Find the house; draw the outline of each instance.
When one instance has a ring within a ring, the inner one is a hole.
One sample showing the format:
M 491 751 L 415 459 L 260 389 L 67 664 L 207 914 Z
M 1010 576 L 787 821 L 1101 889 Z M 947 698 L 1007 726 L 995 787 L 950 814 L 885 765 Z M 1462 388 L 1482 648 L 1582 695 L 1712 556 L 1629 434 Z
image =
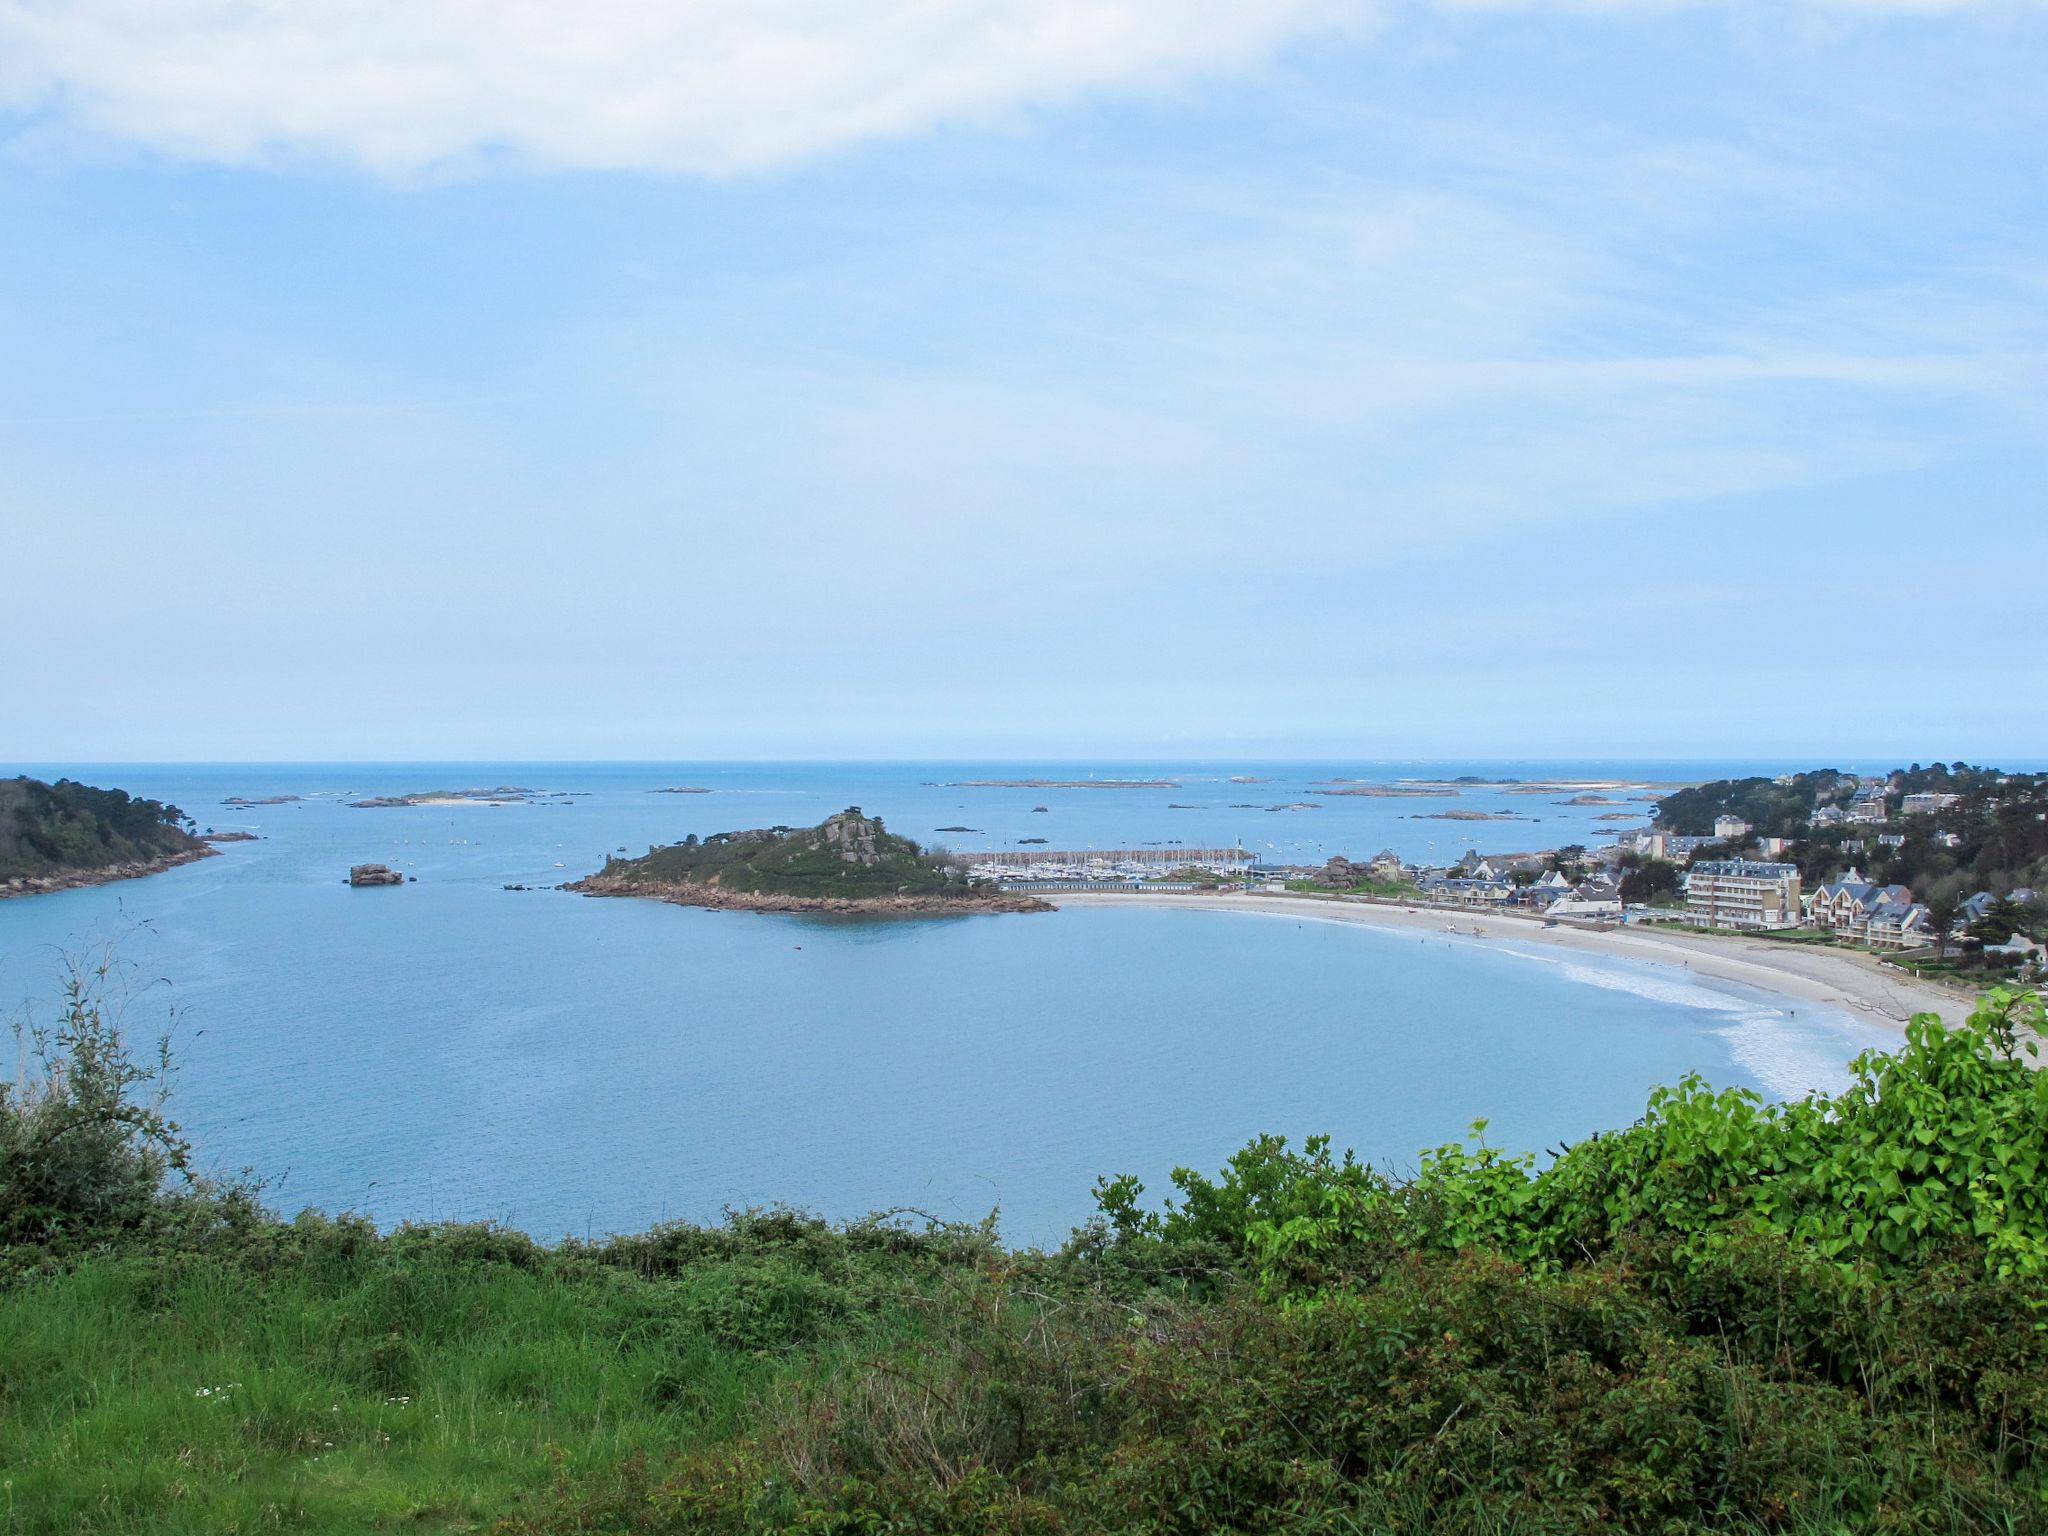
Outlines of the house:
M 2015 933 L 2006 943 L 1984 946 L 1985 955 L 2009 960 L 2024 967 L 2028 967 L 2038 972 L 2048 968 L 2048 948 L 2024 935 Z
M 1570 887 L 1544 908 L 1545 918 L 1619 919 L 1623 912 L 1623 904 L 1618 887 L 1604 883 L 1588 882 L 1577 887 Z
M 1984 918 L 1999 899 L 1994 893 L 1987 890 L 1976 892 L 1959 903 L 1954 931 L 1960 932 Z M 2039 899 L 2037 892 L 2030 888 L 2020 887 L 2009 892 L 2009 899 L 2022 907 L 2034 905 Z
M 1853 867 L 1842 881 L 1826 883 L 1815 891 L 1807 906 L 1806 917 L 1809 925 L 1827 929 L 1852 942 L 1900 944 L 1909 930 L 1917 931 L 1916 943 L 1925 939 L 1926 908 L 1917 906 L 1909 889 L 1901 885 L 1879 886 L 1864 879 Z M 1873 923 L 1881 930 L 1880 936 L 1873 937 Z
M 1895 848 L 1902 847 L 1906 840 L 1905 833 L 1880 833 L 1875 840 L 1880 847 Z
M 1781 837 L 1765 837 L 1758 840 L 1758 845 L 1762 853 L 1769 858 L 1775 858 L 1787 852 L 1792 845 L 1792 839 Z
M 1515 888 L 1511 881 L 1446 875 L 1432 875 L 1420 882 L 1423 893 L 1431 899 L 1469 906 L 1494 906 L 1507 902 L 1514 894 Z
M 1703 861 L 1690 866 L 1686 883 L 1686 920 L 1699 927 L 1759 930 L 1796 927 L 1802 911 L 1799 870 L 1794 864 L 1735 859 Z
M 1811 817 L 1811 823 L 1814 827 L 1823 828 L 1839 826 L 1846 820 L 1845 815 L 1839 807 L 1831 805 L 1818 807 Z
M 1847 814 L 1847 822 L 1854 824 L 1884 824 L 1888 819 L 1886 802 L 1881 792 L 1866 797 L 1862 791 L 1852 803 Z
M 1516 904 L 1540 909 L 1546 909 L 1573 889 L 1572 883 L 1557 871 L 1548 871 L 1531 883 L 1518 889 L 1512 899 Z
M 1941 831 L 1934 834 L 1934 841 L 1945 848 L 1954 849 L 1961 846 L 1962 839 L 1957 833 L 1950 831 Z
M 1875 947 L 1903 948 L 1931 941 L 1933 937 L 1927 908 L 1919 903 L 1889 899 L 1880 902 L 1869 911 L 1861 935 L 1863 941 Z
M 1741 818 L 1731 815 L 1718 816 L 1713 824 L 1713 836 L 1716 841 L 1737 842 L 1747 837 L 1752 829 L 1750 824 Z
M 1902 803 L 1902 814 L 1909 816 L 1918 815 L 1933 815 L 1960 802 L 1961 796 L 1955 793 L 1937 792 L 1916 792 L 1905 796 Z

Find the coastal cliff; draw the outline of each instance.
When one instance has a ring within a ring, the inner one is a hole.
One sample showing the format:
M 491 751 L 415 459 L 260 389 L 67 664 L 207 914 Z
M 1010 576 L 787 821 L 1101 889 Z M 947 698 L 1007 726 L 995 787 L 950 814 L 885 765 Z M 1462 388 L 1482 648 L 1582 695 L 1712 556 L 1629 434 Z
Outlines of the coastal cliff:
M 592 896 L 630 896 L 722 910 L 888 915 L 1050 911 L 1050 905 L 1034 898 L 1011 896 L 927 855 L 915 841 L 888 833 L 881 822 L 853 807 L 812 828 L 775 827 L 722 833 L 653 849 L 639 858 L 608 858 L 600 871 L 566 887 Z

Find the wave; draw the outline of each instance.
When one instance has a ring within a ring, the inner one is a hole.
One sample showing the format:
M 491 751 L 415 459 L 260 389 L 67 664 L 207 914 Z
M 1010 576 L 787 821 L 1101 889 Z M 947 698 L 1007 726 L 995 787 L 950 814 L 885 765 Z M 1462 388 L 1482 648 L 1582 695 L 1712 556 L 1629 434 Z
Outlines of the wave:
M 1773 1098 L 1797 1099 L 1811 1092 L 1837 1092 L 1851 1081 L 1846 1057 L 1871 1041 L 1869 1028 L 1840 1011 L 1813 1005 L 1802 1018 L 1798 1011 L 1730 990 L 1735 984 L 1695 977 L 1658 975 L 1625 961 L 1593 965 L 1576 958 L 1509 945 L 1499 945 L 1497 952 L 1549 965 L 1569 981 L 1633 995 L 1654 1002 L 1722 1016 L 1709 1031 L 1725 1043 L 1732 1060 Z

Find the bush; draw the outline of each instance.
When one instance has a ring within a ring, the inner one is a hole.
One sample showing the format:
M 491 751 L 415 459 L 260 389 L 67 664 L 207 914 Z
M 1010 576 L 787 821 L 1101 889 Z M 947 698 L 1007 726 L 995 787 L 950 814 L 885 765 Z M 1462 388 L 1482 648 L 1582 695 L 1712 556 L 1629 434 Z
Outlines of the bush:
M 63 1004 L 55 1028 L 17 1026 L 17 1044 L 28 1061 L 27 1071 L 15 1084 L 0 1083 L 0 1240 L 44 1243 L 134 1228 L 154 1214 L 170 1177 L 190 1178 L 190 1148 L 165 1111 L 171 1069 L 167 1036 L 150 1065 L 138 1064 L 125 1044 L 116 1009 L 106 1001 L 111 960 L 103 955 L 96 965 L 67 962 L 62 985 Z

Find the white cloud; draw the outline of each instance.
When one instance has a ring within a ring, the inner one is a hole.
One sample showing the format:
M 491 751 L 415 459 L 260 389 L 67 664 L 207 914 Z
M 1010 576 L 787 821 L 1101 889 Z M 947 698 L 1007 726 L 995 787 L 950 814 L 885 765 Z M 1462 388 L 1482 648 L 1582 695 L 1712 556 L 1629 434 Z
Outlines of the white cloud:
M 1066 101 L 1095 91 L 1157 88 L 1219 70 L 1248 67 L 1296 37 L 1369 24 L 1397 0 L 0 0 L 0 109 L 40 116 L 46 129 L 104 135 L 177 156 L 240 163 L 283 155 L 325 157 L 399 175 L 505 158 L 533 165 L 725 174 L 788 163 L 854 144 Z M 1446 10 L 1554 9 L 1572 13 L 1672 10 L 1709 0 L 1412 0 Z M 2042 0 L 1804 0 L 1819 12 L 1945 12 Z
M 1255 60 L 1290 37 L 1358 16 L 1360 0 L 579 0 L 0 0 L 0 106 L 53 113 L 60 121 L 186 157 L 241 162 L 283 152 L 330 156 L 398 174 L 499 154 L 546 165 L 727 173 L 784 163 L 855 143 L 1060 100 L 1105 87 L 1144 88 Z

